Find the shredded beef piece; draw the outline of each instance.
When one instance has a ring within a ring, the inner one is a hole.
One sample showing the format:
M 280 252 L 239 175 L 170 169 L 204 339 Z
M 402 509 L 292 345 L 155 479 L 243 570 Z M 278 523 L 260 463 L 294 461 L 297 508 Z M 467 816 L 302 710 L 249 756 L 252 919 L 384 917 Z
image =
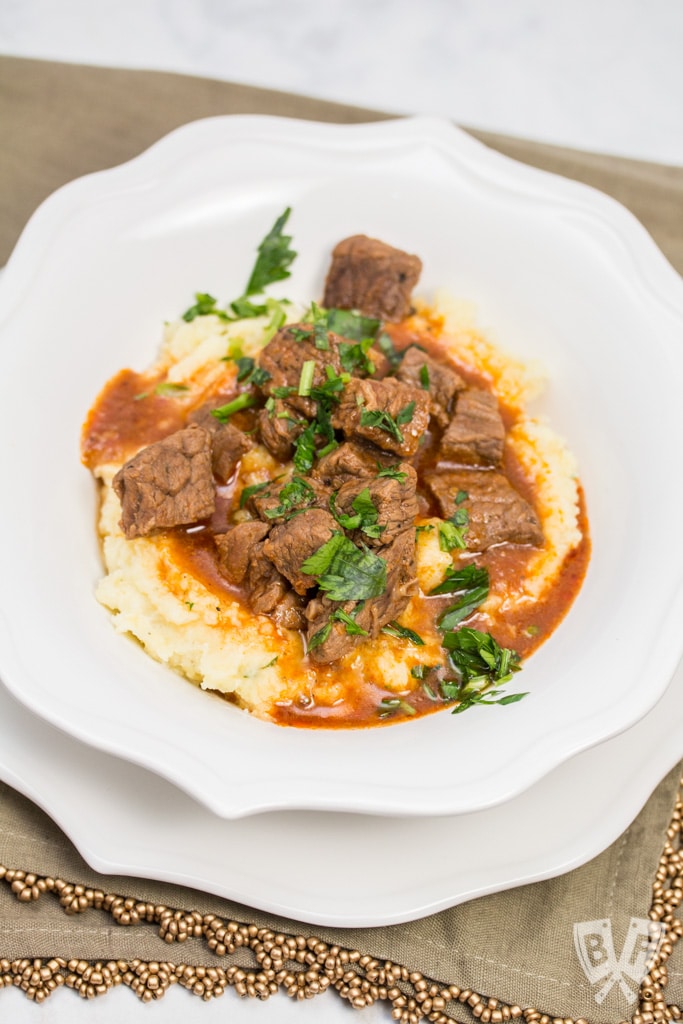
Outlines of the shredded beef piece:
M 289 403 L 279 399 L 274 399 L 272 409 L 262 408 L 258 414 L 258 427 L 260 439 L 273 456 L 281 461 L 289 461 L 292 457 L 295 442 L 305 428 L 306 422 L 301 416 Z
M 434 359 L 421 349 L 413 345 L 406 350 L 396 375 L 398 379 L 414 386 L 427 390 L 431 398 L 430 412 L 442 428 L 449 424 L 451 405 L 457 392 L 463 390 L 467 385 L 454 369 Z
M 440 452 L 442 459 L 468 465 L 500 466 L 502 460 L 505 436 L 505 429 L 495 396 L 488 391 L 476 388 L 467 388 L 458 395 L 456 406 L 455 415 L 442 438 Z
M 357 543 L 361 542 L 372 548 L 391 544 L 402 531 L 412 527 L 418 512 L 418 504 L 416 492 L 417 475 L 415 470 L 409 463 L 400 463 L 396 470 L 404 475 L 404 479 L 400 480 L 392 477 L 378 477 L 375 472 L 375 478 L 349 481 L 342 486 L 336 495 L 335 504 L 337 511 L 354 516 L 353 501 L 366 487 L 377 512 L 377 525 L 382 528 L 378 538 L 369 535 L 360 528 L 352 531 L 351 538 Z
M 226 533 L 214 536 L 214 540 L 219 556 L 221 570 L 230 583 L 245 587 L 250 608 L 258 614 L 273 613 L 285 596 L 288 589 L 287 583 L 264 552 L 264 541 L 270 529 L 267 524 L 256 521 L 249 521 L 237 525 Z
M 327 308 L 355 309 L 366 315 L 390 321 L 401 321 L 411 312 L 411 294 L 420 276 L 422 264 L 419 258 L 364 235 L 356 235 L 339 242 L 332 252 L 332 263 L 326 279 L 323 305 Z
M 298 395 L 302 369 L 305 362 L 314 361 L 313 387 L 323 384 L 328 380 L 326 368 L 331 367 L 336 376 L 342 372 L 338 348 L 338 337 L 330 331 L 326 336 L 327 349 L 316 348 L 313 324 L 299 323 L 282 328 L 262 350 L 259 360 L 259 366 L 270 374 L 270 379 L 262 385 L 262 392 L 270 397 L 277 388 L 292 388 L 292 393 L 286 397 L 289 406 L 310 419 L 315 418 L 316 404 L 312 398 Z
M 369 443 L 346 441 L 320 459 L 311 472 L 313 477 L 332 489 L 337 489 L 349 481 L 376 476 L 379 469 L 387 465 L 398 465 L 396 458 Z
M 404 456 L 412 456 L 416 452 L 421 438 L 428 428 L 430 397 L 423 389 L 416 388 L 392 378 L 380 380 L 351 378 L 343 392 L 339 404 L 333 412 L 333 424 L 342 430 L 347 437 L 361 437 L 383 449 Z M 379 418 L 380 413 L 386 414 L 390 420 L 382 425 L 373 425 L 372 421 Z M 408 422 L 397 422 L 410 407 L 413 402 L 412 414 Z
M 243 455 L 252 447 L 252 440 L 239 429 L 230 423 L 221 423 L 211 412 L 221 403 L 209 402 L 193 412 L 189 418 L 189 422 L 198 424 L 209 432 L 211 436 L 211 445 L 212 467 L 215 476 L 224 483 L 230 479 Z
M 271 560 L 279 572 L 289 580 L 296 592 L 303 595 L 309 589 L 316 585 L 316 578 L 300 570 L 303 562 L 325 544 L 339 528 L 332 515 L 321 509 L 309 509 L 274 527 L 264 545 L 264 552 Z
M 506 542 L 539 546 L 543 543 L 543 535 L 539 519 L 531 505 L 514 489 L 503 474 L 495 471 L 461 469 L 449 471 L 437 471 L 427 475 L 426 482 L 440 505 L 443 517 L 449 520 L 458 508 L 467 510 L 469 520 L 467 531 L 464 535 L 467 548 L 474 551 L 482 551 L 494 545 Z M 468 497 L 456 506 L 455 499 L 460 490 Z
M 308 652 L 311 660 L 319 664 L 327 664 L 335 662 L 368 638 L 376 637 L 383 626 L 395 619 L 404 611 L 411 597 L 417 590 L 414 528 L 411 523 L 410 529 L 404 530 L 393 543 L 375 552 L 387 562 L 387 584 L 384 594 L 366 601 L 358 608 L 357 602 L 349 601 L 342 603 L 330 601 L 328 597 L 318 595 L 309 602 L 306 609 L 306 617 L 308 621 L 307 640 L 309 644 L 314 635 L 331 623 L 331 627 L 327 638 Z M 368 635 L 348 633 L 344 622 L 330 621 L 330 617 L 339 607 L 351 616 Z
M 148 535 L 159 529 L 194 523 L 211 515 L 215 508 L 215 488 L 212 470 L 210 433 L 200 426 L 192 425 L 144 448 L 124 464 L 113 479 L 113 486 L 122 506 L 121 528 L 128 539 Z

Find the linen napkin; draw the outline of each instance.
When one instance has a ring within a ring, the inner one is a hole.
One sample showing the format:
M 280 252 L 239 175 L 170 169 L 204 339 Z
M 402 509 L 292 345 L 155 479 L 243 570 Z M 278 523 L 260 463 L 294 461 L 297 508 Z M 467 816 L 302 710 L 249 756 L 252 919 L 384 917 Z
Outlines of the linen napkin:
M 122 981 L 142 999 L 153 999 L 177 982 L 207 999 L 232 986 L 241 994 L 264 997 L 279 987 L 294 995 L 342 996 L 358 1008 L 380 999 L 390 1005 L 393 1017 L 407 1022 L 460 1020 L 505 1021 L 632 1020 L 641 1024 L 681 1017 L 683 967 L 676 941 L 683 931 L 678 911 L 683 893 L 679 787 L 683 764 L 668 774 L 629 829 L 599 857 L 566 875 L 480 899 L 409 924 L 367 929 L 312 928 L 180 886 L 95 874 L 50 819 L 20 794 L 0 782 L 0 986 L 19 983 L 31 998 L 43 999 L 63 983 L 84 995 L 97 995 Z M 234 113 L 262 113 L 344 123 L 378 120 L 388 115 L 266 90 L 185 76 L 0 58 L 0 121 L 4 128 L 4 150 L 0 168 L 0 264 L 7 258 L 26 220 L 41 200 L 65 181 L 131 158 L 173 128 L 198 117 Z M 489 145 L 517 159 L 592 184 L 620 200 L 639 217 L 675 266 L 683 271 L 683 170 L 562 149 L 487 133 L 472 132 Z M 457 859 L 457 849 L 431 849 L 426 840 L 422 871 L 434 857 Z M 515 847 L 515 835 L 500 835 L 501 850 Z M 643 967 L 649 954 L 654 958 L 643 981 Z M 353 884 L 344 877 L 329 884 Z

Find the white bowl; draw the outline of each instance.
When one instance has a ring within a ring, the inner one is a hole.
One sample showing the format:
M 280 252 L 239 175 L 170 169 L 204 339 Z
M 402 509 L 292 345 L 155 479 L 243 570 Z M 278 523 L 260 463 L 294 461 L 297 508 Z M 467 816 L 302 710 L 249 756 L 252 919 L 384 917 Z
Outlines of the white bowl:
M 635 724 L 665 691 L 683 648 L 683 552 L 680 530 L 683 354 L 683 284 L 633 217 L 613 201 L 584 186 L 531 169 L 491 152 L 446 122 L 422 118 L 356 126 L 331 126 L 271 118 L 225 117 L 187 124 L 126 165 L 75 181 L 48 199 L 30 221 L 0 282 L 2 529 L 0 533 L 0 676 L 13 693 L 32 710 L 86 743 L 157 771 L 226 818 L 269 809 L 299 808 L 414 815 L 468 812 L 510 799 L 573 755 Z M 95 493 L 89 474 L 79 463 L 80 424 L 102 384 L 122 366 L 144 367 L 154 357 L 162 322 L 177 315 L 200 289 L 225 298 L 239 293 L 255 241 L 287 204 L 298 257 L 285 294 L 301 300 L 320 295 L 329 252 L 338 239 L 360 231 L 420 254 L 425 264 L 420 293 L 442 286 L 473 301 L 506 350 L 543 361 L 551 384 L 542 408 L 579 458 L 594 550 L 583 588 L 563 624 L 525 666 L 518 688 L 531 691 L 527 700 L 505 707 L 475 708 L 460 716 L 443 713 L 381 729 L 326 731 L 277 727 L 253 718 L 190 685 L 115 633 L 92 591 L 102 569 L 95 534 Z

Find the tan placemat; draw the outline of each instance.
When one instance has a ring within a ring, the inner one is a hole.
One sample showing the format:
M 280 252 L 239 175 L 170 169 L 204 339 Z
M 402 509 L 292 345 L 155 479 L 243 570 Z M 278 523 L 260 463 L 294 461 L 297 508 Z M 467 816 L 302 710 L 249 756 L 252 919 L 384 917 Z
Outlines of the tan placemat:
M 331 991 L 359 1006 L 381 999 L 391 1004 L 393 1019 L 445 1021 L 450 1019 L 500 1022 L 516 1018 L 547 1024 L 554 1018 L 615 1021 L 632 1018 L 639 1024 L 680 1017 L 683 971 L 671 953 L 683 928 L 677 914 L 683 893 L 683 858 L 679 852 L 681 804 L 676 802 L 681 765 L 664 780 L 631 827 L 608 850 L 587 865 L 560 878 L 487 897 L 408 925 L 361 930 L 313 929 L 181 887 L 94 874 L 48 818 L 10 788 L 0 784 L 0 938 L 0 985 L 19 984 L 32 998 L 43 998 L 62 984 L 94 996 L 123 981 L 142 998 L 152 999 L 177 982 L 207 998 L 233 985 L 239 992 L 264 997 L 279 987 L 294 995 Z M 0 172 L 0 262 L 4 262 L 29 214 L 49 192 L 74 176 L 127 160 L 174 127 L 194 118 L 222 113 L 266 113 L 342 122 L 369 121 L 384 115 L 335 104 L 225 83 L 165 74 L 104 69 L 0 58 L 0 117 L 4 140 Z M 644 223 L 675 266 L 683 270 L 683 170 L 587 154 L 476 132 L 484 141 L 508 155 L 600 187 L 625 203 Z M 637 990 L 648 918 L 664 925 L 649 973 Z M 423 860 L 414 870 L 427 872 L 434 857 L 457 859 L 458 849 L 433 849 L 426 840 Z M 515 835 L 500 835 L 500 846 L 514 850 Z M 382 864 L 368 864 L 368 871 L 382 871 Z M 353 885 L 351 877 L 330 884 Z

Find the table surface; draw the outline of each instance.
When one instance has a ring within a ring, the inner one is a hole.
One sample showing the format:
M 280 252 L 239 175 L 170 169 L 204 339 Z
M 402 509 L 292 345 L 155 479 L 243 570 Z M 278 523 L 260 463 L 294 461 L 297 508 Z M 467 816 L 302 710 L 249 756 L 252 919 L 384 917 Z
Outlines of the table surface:
M 7 54 L 95 64 L 179 71 L 286 90 L 394 112 L 445 114 L 462 124 L 558 144 L 683 166 L 683 63 L 679 58 L 683 35 L 683 6 L 675 0 L 573 0 L 573 4 L 548 4 L 543 0 L 490 0 L 486 5 L 470 0 L 316 0 L 196 1 L 192 5 L 152 0 L 59 0 L 11 0 L 0 6 L 0 49 Z M 2 992 L 3 1013 L 17 1024 L 32 1024 L 49 1016 L 50 1022 L 102 1024 L 121 1020 L 171 1023 L 189 1020 L 247 1022 L 351 1021 L 351 1010 L 331 994 L 300 1007 L 281 996 L 264 1005 L 238 999 L 233 993 L 204 1005 L 175 986 L 160 1003 L 144 1007 L 127 990 L 111 992 L 104 1000 L 89 1004 L 59 992 L 44 1009 L 29 1002 L 18 991 Z M 379 1007 L 361 1013 L 365 1024 L 390 1020 L 387 1008 Z
M 6 0 L 0 6 L 0 50 L 8 55 L 183 72 L 280 89 L 397 113 L 430 113 L 450 116 L 460 124 L 567 146 L 683 166 L 683 4 L 678 0 L 580 0 L 553 4 L 543 0 L 420 0 L 254 0 L 195 0 L 191 4 L 160 0 Z

